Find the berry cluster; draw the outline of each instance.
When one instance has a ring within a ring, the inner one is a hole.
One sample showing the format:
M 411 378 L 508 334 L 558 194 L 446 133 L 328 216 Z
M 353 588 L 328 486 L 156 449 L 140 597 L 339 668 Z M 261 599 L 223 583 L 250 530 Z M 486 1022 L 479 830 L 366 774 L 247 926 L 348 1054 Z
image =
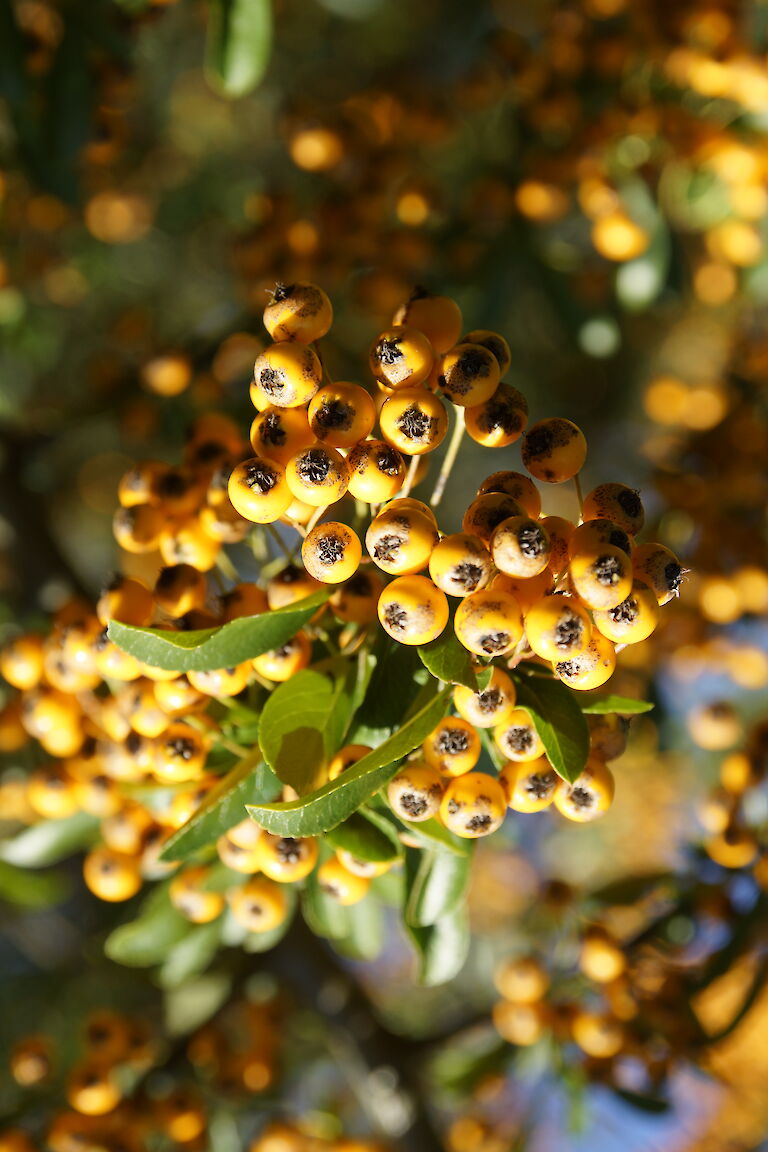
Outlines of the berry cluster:
M 100 842 L 85 855 L 84 876 L 90 890 L 107 901 L 123 901 L 177 867 L 161 857 L 167 838 L 193 818 L 218 780 L 217 755 L 247 752 L 232 736 L 220 702 L 254 702 L 253 692 L 270 692 L 331 652 L 350 658 L 375 639 L 375 620 L 397 644 L 422 647 L 452 634 L 484 685 L 455 684 L 453 708 L 390 781 L 385 795 L 404 843 L 411 843 L 411 826 L 435 818 L 462 839 L 489 835 L 503 823 L 507 809 L 534 813 L 552 804 L 570 820 L 589 821 L 609 807 L 615 785 L 607 762 L 623 752 L 627 725 L 616 716 L 590 717 L 591 756 L 575 782 L 561 779 L 548 759 L 533 715 L 517 705 L 515 675 L 519 665 L 583 691 L 602 686 L 614 671 L 617 648 L 649 637 L 662 605 L 676 594 L 683 571 L 663 545 L 635 543 L 645 517 L 638 492 L 620 483 L 601 484 L 581 500 L 581 523 L 545 513 L 534 477 L 546 486 L 577 477 L 587 455 L 584 435 L 569 419 L 544 419 L 527 429 L 527 400 L 501 379 L 511 360 L 507 342 L 493 331 L 475 330 L 462 337 L 462 315 L 453 300 L 417 290 L 372 344 L 369 360 L 376 386 L 326 382 L 318 342 L 332 325 L 331 302 L 317 285 L 278 285 L 263 314 L 272 343 L 256 360 L 250 394 L 258 411 L 249 432 L 254 455 L 246 457 L 238 424 L 223 415 L 203 415 L 192 425 L 180 467 L 147 460 L 122 477 L 113 531 L 123 551 L 155 567 L 154 585 L 127 574 L 110 582 L 95 608 L 73 600 L 56 613 L 49 636 L 18 635 L 1 652 L 0 673 L 19 692 L 3 710 L 0 737 L 6 750 L 34 738 L 50 759 L 30 774 L 16 807 L 27 819 L 57 819 L 83 810 L 99 819 Z M 171 904 L 193 924 L 212 922 L 226 912 L 243 933 L 269 934 L 284 924 L 293 909 L 288 889 L 315 874 L 320 890 L 342 905 L 355 904 L 393 861 L 361 860 L 342 848 L 328 856 L 317 838 L 273 835 L 246 819 L 219 829 L 217 856 L 176 871 L 168 887 Z M 105 632 L 110 620 L 172 632 L 210 628 L 295 605 L 330 583 L 331 599 L 286 643 L 233 666 L 179 673 L 154 667 L 117 646 Z M 465 430 L 480 444 L 506 448 L 522 437 L 523 472 L 503 470 L 487 476 L 464 512 L 461 533 L 440 534 L 435 511 Z M 247 540 L 264 556 L 265 540 L 291 557 L 269 561 L 264 585 L 240 580 L 227 547 Z M 447 403 L 455 410 L 453 436 L 430 504 L 409 495 L 424 476 L 424 457 L 440 445 L 450 424 Z M 372 751 L 363 743 L 340 747 L 323 769 L 331 782 Z M 291 530 L 301 539 L 301 564 L 290 549 Z M 476 771 L 485 748 L 491 770 Z

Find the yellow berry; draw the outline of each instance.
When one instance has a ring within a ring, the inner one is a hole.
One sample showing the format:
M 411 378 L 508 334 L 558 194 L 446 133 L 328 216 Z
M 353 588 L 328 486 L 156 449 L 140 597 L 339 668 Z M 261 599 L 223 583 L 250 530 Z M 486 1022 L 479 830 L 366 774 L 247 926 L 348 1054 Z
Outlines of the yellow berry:
M 569 571 L 572 587 L 582 601 L 592 610 L 605 611 L 615 608 L 628 597 L 632 589 L 632 563 L 625 551 L 609 544 L 594 551 L 580 552 L 571 557 Z
M 291 502 L 292 494 L 286 480 L 285 470 L 279 462 L 265 457 L 253 457 L 242 462 L 235 467 L 229 477 L 228 486 L 229 499 L 237 512 L 247 520 L 258 523 L 269 523 L 279 518 Z
M 608 519 L 620 526 L 630 535 L 634 536 L 642 529 L 645 517 L 642 501 L 638 491 L 620 483 L 605 483 L 592 490 L 584 499 L 582 510 L 582 517 L 585 522 L 597 519 Z
M 349 491 L 352 496 L 367 503 L 381 503 L 394 497 L 401 488 L 406 474 L 406 467 L 401 453 L 384 440 L 371 439 L 363 440 L 352 448 L 347 457 L 347 463 L 350 475 L 349 482 Z
M 302 544 L 302 560 L 306 569 L 316 579 L 324 583 L 336 584 L 348 579 L 353 575 L 359 566 L 362 554 L 362 547 L 359 539 L 353 530 L 341 523 L 330 521 L 316 526 L 308 533 Z
M 325 292 L 314 283 L 295 282 L 290 284 L 277 283 L 264 312 L 262 320 L 273 341 L 295 341 L 301 344 L 309 344 L 323 337 L 332 326 L 333 314 L 331 302 Z
M 401 389 L 386 399 L 379 414 L 379 421 L 382 437 L 394 448 L 409 456 L 418 456 L 434 451 L 440 444 L 448 431 L 448 414 L 440 398 L 424 388 L 409 388 Z
M 495 743 L 503 755 L 508 759 L 515 762 L 528 762 L 537 760 L 544 754 L 544 746 L 529 714 L 525 709 L 515 708 L 503 722 L 494 728 L 493 734 Z
M 537 479 L 547 483 L 561 483 L 571 478 L 579 472 L 585 461 L 587 452 L 586 439 L 578 426 L 566 419 L 554 417 L 540 421 L 529 429 L 525 436 L 522 449 L 522 458 L 525 468 Z
M 449 617 L 448 601 L 444 593 L 425 577 L 416 575 L 406 575 L 393 580 L 383 591 L 379 599 L 378 614 L 381 625 L 391 637 L 401 643 L 409 645 L 423 645 L 435 639 L 443 632 Z
M 438 385 L 450 401 L 461 407 L 475 407 L 490 399 L 499 384 L 500 374 L 498 362 L 491 352 L 481 345 L 459 344 L 443 355 L 438 366 Z
M 516 698 L 515 686 L 508 674 L 499 668 L 493 667 L 490 679 L 486 688 L 479 691 L 474 691 L 464 685 L 456 685 L 453 694 L 454 706 L 461 717 L 476 728 L 490 728 L 503 724 L 513 712 Z
M 393 324 L 412 326 L 424 334 L 438 355 L 447 351 L 455 345 L 459 339 L 462 326 L 462 315 L 459 307 L 454 300 L 446 296 L 434 295 L 422 288 L 415 288 L 407 302 L 398 309 L 393 318 Z
M 646 543 L 635 548 L 632 554 L 632 560 L 635 577 L 650 587 L 655 593 L 660 605 L 667 603 L 677 595 L 685 573 L 676 556 L 662 544 Z
M 429 556 L 429 571 L 433 582 L 447 594 L 462 597 L 479 590 L 487 585 L 492 573 L 491 557 L 487 548 L 479 537 L 466 533 L 457 533 L 443 537 L 436 545 Z
M 422 743 L 422 752 L 427 763 L 443 775 L 458 776 L 470 771 L 476 766 L 481 754 L 481 745 L 478 735 L 471 723 L 459 717 L 445 717 Z
M 481 772 L 471 772 L 451 780 L 447 786 L 440 805 L 440 819 L 449 830 L 463 838 L 476 838 L 489 835 L 500 827 L 504 820 L 507 805 L 504 791 L 497 779 Z
M 394 325 L 381 333 L 372 344 L 369 355 L 370 369 L 376 379 L 389 388 L 413 388 L 427 379 L 432 369 L 434 358 L 434 351 L 428 338 L 416 328 L 410 326 Z
M 367 893 L 371 884 L 371 879 L 349 870 L 336 855 L 326 860 L 319 868 L 317 878 L 319 888 L 326 895 L 343 906 L 351 906 L 361 901 Z
M 499 779 L 505 790 L 508 805 L 511 809 L 523 813 L 537 812 L 547 808 L 553 801 L 559 778 L 546 757 L 542 756 L 532 761 L 509 761 L 502 769 Z
M 650 588 L 639 580 L 634 580 L 629 596 L 617 606 L 609 610 L 593 612 L 593 620 L 596 627 L 606 638 L 617 644 L 631 644 L 640 642 L 650 636 L 656 627 L 659 617 L 659 607 L 656 595 Z
M 481 656 L 498 656 L 511 652 L 522 637 L 523 627 L 519 605 L 513 596 L 501 591 L 491 589 L 472 593 L 461 600 L 456 612 L 454 626 L 457 639 L 470 651 Z
M 318 442 L 301 450 L 293 456 L 286 466 L 286 481 L 291 494 L 297 499 L 316 507 L 332 504 L 340 499 L 347 491 L 350 475 L 346 460 L 335 448 Z
M 404 766 L 390 782 L 387 788 L 387 797 L 394 814 L 404 820 L 412 822 L 421 822 L 437 815 L 445 787 L 445 782 L 437 770 L 420 761 L 414 761 Z
M 310 348 L 300 343 L 278 343 L 272 345 L 257 357 L 254 367 L 254 375 L 250 390 L 252 402 L 260 411 L 267 406 L 293 408 L 307 405 L 320 386 L 322 378 L 322 368 L 316 353 Z
M 526 398 L 519 390 L 502 381 L 498 385 L 490 397 L 483 402 L 466 408 L 465 417 L 466 429 L 472 439 L 483 446 L 493 448 L 507 447 L 519 439 L 527 423 L 528 415 L 528 406 Z
M 235 920 L 250 932 L 263 933 L 272 931 L 279 927 L 287 918 L 289 907 L 285 889 L 279 884 L 264 877 L 256 876 L 243 885 L 229 890 L 227 894 L 227 902 Z
M 555 805 L 562 815 L 575 822 L 588 822 L 604 814 L 612 802 L 615 788 L 612 774 L 604 762 L 592 756 L 583 771 L 572 785 L 561 779 L 555 795 Z
M 394 500 L 373 519 L 366 533 L 366 548 L 371 558 L 378 567 L 391 575 L 404 575 L 415 574 L 425 568 L 439 539 L 439 535 L 433 519 L 417 509 L 402 506 L 400 501 Z
M 370 394 L 359 385 L 344 382 L 322 386 L 310 402 L 307 412 L 309 425 L 317 440 L 336 447 L 349 448 L 370 434 L 376 419 L 376 407 Z

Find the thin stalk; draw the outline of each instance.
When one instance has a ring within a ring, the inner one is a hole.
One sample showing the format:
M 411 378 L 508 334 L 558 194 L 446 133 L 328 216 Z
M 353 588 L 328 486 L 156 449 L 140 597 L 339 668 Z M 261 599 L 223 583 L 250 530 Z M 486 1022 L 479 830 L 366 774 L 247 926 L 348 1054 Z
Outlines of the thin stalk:
M 414 485 L 416 478 L 416 474 L 419 466 L 420 456 L 412 456 L 403 486 L 399 494 L 400 497 L 407 497 L 410 493 Z
M 576 495 L 579 509 L 579 520 L 581 520 L 583 505 L 583 494 L 579 475 L 577 472 L 573 478 Z
M 457 457 L 465 431 L 465 416 L 463 407 L 457 407 L 455 424 L 449 445 L 429 503 L 433 508 L 437 507 L 441 501 L 444 491 Z
M 289 562 L 293 562 L 295 555 L 294 550 L 289 548 L 279 533 L 271 523 L 266 523 L 264 526 L 279 549 L 288 560 Z
M 318 523 L 330 505 L 323 505 L 317 508 L 308 522 L 306 528 L 307 536 Z

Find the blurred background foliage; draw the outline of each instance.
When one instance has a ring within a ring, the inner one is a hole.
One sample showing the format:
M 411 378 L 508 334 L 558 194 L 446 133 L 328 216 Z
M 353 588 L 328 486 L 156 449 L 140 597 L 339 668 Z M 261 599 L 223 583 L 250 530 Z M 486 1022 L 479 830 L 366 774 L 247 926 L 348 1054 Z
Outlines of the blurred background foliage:
M 642 1115 L 593 1089 L 579 1132 L 580 1084 L 532 1063 L 505 1081 L 492 1063 L 467 1092 L 448 1093 L 467 1068 L 484 1067 L 474 1035 L 427 1063 L 423 1038 L 488 1012 L 492 962 L 530 937 L 529 918 L 552 881 L 588 887 L 634 872 L 705 868 L 686 845 L 701 835 L 695 809 L 717 777 L 721 758 L 764 713 L 768 666 L 766 307 L 768 300 L 768 4 L 721 0 L 474 0 L 274 0 L 150 3 L 139 0 L 0 0 L 0 621 L 37 623 L 72 590 L 97 591 L 118 560 L 110 530 L 117 480 L 137 455 L 177 460 L 190 419 L 213 406 L 248 421 L 247 380 L 264 339 L 260 313 L 275 280 L 314 279 L 332 296 L 337 317 L 325 353 L 336 378 L 362 379 L 369 342 L 416 283 L 456 297 L 467 324 L 503 331 L 514 354 L 509 379 L 529 395 L 533 419 L 555 412 L 578 421 L 590 440 L 590 485 L 612 478 L 640 485 L 658 535 L 693 568 L 680 602 L 655 638 L 624 653 L 615 691 L 654 695 L 658 712 L 635 723 L 615 808 L 598 830 L 528 823 L 520 840 L 479 854 L 470 902 L 478 949 L 462 979 L 434 992 L 413 991 L 402 950 L 392 943 L 381 960 L 326 974 L 322 947 L 293 972 L 298 945 L 237 972 L 209 973 L 171 993 L 124 975 L 100 955 L 108 924 L 70 870 L 0 875 L 0 890 L 13 904 L 2 943 L 11 974 L 3 1018 L 9 1045 L 22 1029 L 65 1031 L 82 1007 L 134 1002 L 160 1027 L 161 1011 L 185 1035 L 200 1023 L 188 1006 L 204 1002 L 212 1014 L 236 986 L 262 1004 L 293 982 L 284 1081 L 262 1109 L 310 1114 L 319 1136 L 343 1107 L 351 1119 L 412 1106 L 364 1062 L 369 1042 L 382 1066 L 426 1070 L 420 1093 L 450 1133 L 451 1152 L 510 1148 L 758 1149 L 768 1118 L 764 1093 L 766 1000 L 699 1068 L 683 1067 L 672 1086 L 673 1113 Z M 479 454 L 468 448 L 451 479 L 446 508 L 478 482 Z M 712 1019 L 725 1018 L 750 979 L 741 967 L 712 1000 Z M 727 905 L 726 928 L 739 918 L 729 871 L 701 873 Z M 743 819 L 761 829 L 768 815 L 760 790 L 749 798 Z M 212 1144 L 223 1152 L 239 1145 L 224 1119 Z M 557 489 L 549 511 L 573 515 L 572 493 Z M 500 1121 L 502 1136 L 490 1137 L 473 1110 Z M 696 921 L 682 917 L 676 943 L 690 942 Z M 66 1011 L 59 999 L 58 970 L 69 973 Z M 320 971 L 325 1003 L 306 994 Z

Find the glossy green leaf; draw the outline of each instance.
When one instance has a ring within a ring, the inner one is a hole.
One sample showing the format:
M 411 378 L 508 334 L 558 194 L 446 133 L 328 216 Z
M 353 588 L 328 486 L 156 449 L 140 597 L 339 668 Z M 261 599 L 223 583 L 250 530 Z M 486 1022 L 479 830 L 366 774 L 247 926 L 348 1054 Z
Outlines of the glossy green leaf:
M 69 890 L 68 878 L 59 872 L 36 872 L 0 861 L 0 900 L 26 908 L 43 908 L 62 902 Z
M 187 980 L 179 986 L 166 991 L 164 1009 L 164 1026 L 170 1036 L 186 1035 L 202 1025 L 214 1015 L 228 998 L 232 985 L 232 976 L 228 973 L 217 971 L 206 973 L 198 977 Z
M 186 935 L 177 943 L 171 946 L 166 955 L 157 977 L 159 984 L 166 989 L 176 987 L 184 981 L 205 971 L 216 955 L 222 942 L 221 916 L 215 920 L 205 924 L 193 925 Z
M 374 862 L 386 862 L 398 858 L 403 852 L 394 827 L 391 823 L 374 812 L 359 810 L 325 835 L 326 842 L 336 850 L 345 850 L 358 859 Z
M 365 694 L 357 713 L 351 736 L 352 741 L 374 746 L 386 739 L 398 728 L 415 696 L 414 674 L 423 670 L 415 647 L 398 644 L 392 640 L 381 630 L 374 645 L 370 658 L 376 663 L 370 674 Z
M 517 692 L 517 705 L 529 712 L 537 732 L 543 743 L 547 757 L 555 770 L 566 781 L 573 783 L 585 766 L 589 751 L 589 733 L 586 721 L 573 692 L 558 680 L 541 677 L 516 676 L 515 680 Z
M 65 859 L 93 842 L 98 832 L 98 818 L 85 813 L 77 813 L 64 819 L 44 821 L 26 828 L 11 839 L 0 844 L 0 859 L 22 868 L 45 867 Z
M 265 703 L 260 722 L 260 744 L 264 758 L 279 779 L 302 795 L 318 787 L 327 775 L 327 765 L 340 746 L 350 716 L 356 667 L 347 661 L 344 666 L 327 675 L 308 669 L 303 670 L 275 689 Z
M 233 620 L 217 628 L 187 631 L 176 631 L 138 627 L 111 620 L 108 627 L 109 638 L 118 646 L 140 660 L 154 667 L 181 672 L 192 670 L 213 670 L 231 667 L 285 644 L 328 599 L 329 591 L 321 590 L 295 603 L 276 610 Z
M 419 658 L 432 675 L 444 683 L 461 684 L 477 692 L 478 685 L 477 678 L 473 670 L 470 653 L 457 639 L 453 626 L 455 609 L 451 612 L 449 621 L 441 635 L 429 643 L 418 647 Z
M 472 849 L 472 841 L 457 836 L 436 819 L 432 818 L 426 821 L 414 822 L 403 820 L 399 821 L 409 837 L 414 839 L 428 849 L 446 851 L 462 856 L 468 856 Z
M 307 796 L 294 801 L 268 805 L 248 805 L 248 811 L 258 824 L 270 831 L 285 836 L 315 835 L 336 827 L 346 819 L 393 777 L 401 760 L 422 742 L 443 716 L 450 691 L 447 687 L 421 707 L 394 735 L 339 776 Z
M 406 855 L 407 892 L 404 913 L 407 924 L 416 927 L 425 927 L 434 925 L 443 917 L 452 913 L 464 901 L 470 876 L 470 857 L 443 852 L 428 852 L 418 849 L 409 849 Z
M 272 0 L 208 0 L 209 11 L 205 69 L 207 81 L 221 95 L 232 98 L 241 97 L 253 89 L 263 77 L 269 62 L 272 40 Z
M 149 967 L 163 962 L 171 948 L 188 935 L 192 925 L 170 902 L 167 885 L 160 885 L 151 892 L 144 902 L 136 919 L 113 930 L 106 940 L 104 948 L 107 956 L 118 963 L 136 967 Z
M 459 907 L 432 926 L 418 927 L 406 925 L 406 929 L 417 954 L 417 971 L 419 982 L 428 986 L 439 985 L 452 979 L 462 970 L 468 954 L 470 943 L 470 935 L 468 918 L 465 908 Z
M 308 926 L 315 935 L 331 940 L 337 950 L 354 959 L 373 959 L 380 951 L 383 940 L 382 910 L 379 903 L 369 895 L 357 904 L 345 907 L 324 893 L 318 885 L 316 872 L 308 880 L 302 896 L 302 912 Z
M 582 704 L 581 709 L 584 714 L 608 714 L 633 715 L 644 714 L 654 709 L 654 703 L 615 695 L 610 695 L 587 700 Z
M 227 830 L 246 818 L 246 804 L 273 800 L 280 793 L 280 784 L 271 769 L 261 762 L 261 750 L 257 747 L 214 786 L 191 818 L 168 838 L 160 858 L 168 862 L 185 861 L 196 852 L 212 843 Z

